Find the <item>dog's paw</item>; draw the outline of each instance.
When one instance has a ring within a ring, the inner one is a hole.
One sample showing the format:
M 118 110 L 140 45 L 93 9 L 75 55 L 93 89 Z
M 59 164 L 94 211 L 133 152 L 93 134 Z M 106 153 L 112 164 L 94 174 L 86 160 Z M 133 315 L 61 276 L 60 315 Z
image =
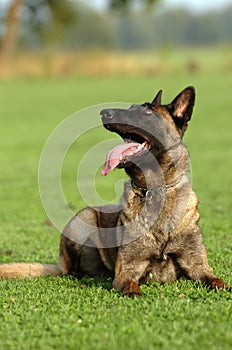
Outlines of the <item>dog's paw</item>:
M 218 278 L 214 278 L 211 282 L 211 287 L 213 290 L 222 289 L 226 290 L 231 291 L 231 287 L 228 285 L 222 280 Z
M 127 281 L 124 287 L 122 293 L 123 291 L 123 296 L 125 296 L 133 299 L 133 298 L 137 297 L 141 297 L 141 295 L 142 295 L 139 287 L 137 283 L 132 281 Z

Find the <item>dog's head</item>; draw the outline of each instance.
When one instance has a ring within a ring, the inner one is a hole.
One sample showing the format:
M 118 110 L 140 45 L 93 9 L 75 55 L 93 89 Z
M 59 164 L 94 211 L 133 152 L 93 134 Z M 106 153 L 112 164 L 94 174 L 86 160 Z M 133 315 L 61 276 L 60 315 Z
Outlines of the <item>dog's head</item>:
M 151 103 L 145 103 L 141 105 L 133 105 L 128 109 L 105 109 L 101 111 L 102 121 L 105 128 L 112 132 L 116 133 L 122 137 L 124 143 L 114 148 L 108 153 L 104 168 L 102 170 L 102 175 L 106 175 L 112 170 L 117 167 L 125 167 L 126 169 L 135 162 L 138 164 L 145 161 L 149 153 L 156 157 L 162 152 L 170 150 L 180 143 L 192 114 L 195 98 L 195 91 L 193 87 L 189 86 L 179 93 L 171 103 L 166 105 L 161 105 L 161 99 L 162 91 L 159 92 Z

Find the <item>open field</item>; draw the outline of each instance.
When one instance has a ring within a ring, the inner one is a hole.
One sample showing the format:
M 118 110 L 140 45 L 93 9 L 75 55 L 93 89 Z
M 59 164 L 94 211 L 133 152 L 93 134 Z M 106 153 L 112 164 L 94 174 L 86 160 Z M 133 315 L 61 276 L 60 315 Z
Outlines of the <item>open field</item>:
M 51 77 L 96 76 L 94 77 L 125 75 L 131 76 L 136 75 L 158 76 L 162 74 L 167 74 L 184 72 L 197 72 L 201 71 L 208 72 L 232 72 L 232 46 L 227 44 L 215 47 L 201 47 L 192 49 L 187 47 L 183 48 L 179 47 L 175 48 L 167 46 L 153 51 L 145 52 L 118 52 L 104 51 L 99 49 L 86 51 L 56 52 L 57 53 L 44 51 L 32 53 L 20 53 L 7 62 L 4 68 L 0 73 L 4 77 L 36 77 L 47 76 Z
M 95 104 L 114 101 L 141 102 L 152 99 L 158 89 L 164 88 L 164 102 L 168 102 L 184 87 L 191 84 L 197 87 L 196 108 L 185 140 L 191 155 L 193 174 L 193 186 L 200 198 L 201 225 L 210 263 L 216 274 L 232 285 L 231 271 L 232 265 L 232 225 L 231 218 L 232 196 L 232 137 L 231 101 L 232 73 L 225 70 L 211 72 L 199 70 L 193 73 L 180 71 L 156 76 L 104 77 L 40 79 L 0 80 L 0 165 L 0 196 L 1 200 L 0 221 L 0 262 L 25 261 L 56 263 L 58 254 L 59 234 L 53 227 L 46 224 L 47 217 L 41 205 L 37 182 L 38 165 L 42 148 L 52 130 L 65 118 L 78 110 Z M 125 350 L 174 349 L 229 350 L 232 346 L 231 318 L 232 314 L 232 296 L 230 292 L 221 291 L 216 294 L 186 280 L 168 285 L 147 285 L 142 287 L 143 298 L 134 300 L 125 299 L 111 288 L 111 280 L 86 278 L 80 281 L 70 277 L 60 278 L 37 278 L 33 280 L 0 280 L 0 350 L 95 349 Z M 76 173 L 81 151 L 67 159 L 63 180 L 67 200 L 76 210 L 81 208 L 84 204 L 76 189 Z M 105 178 L 96 175 L 100 193 L 114 196 L 114 181 L 124 176 L 122 171 L 117 171 Z M 99 140 L 109 136 L 106 131 L 96 131 L 91 140 L 85 139 L 79 147 L 85 150 L 94 139 Z

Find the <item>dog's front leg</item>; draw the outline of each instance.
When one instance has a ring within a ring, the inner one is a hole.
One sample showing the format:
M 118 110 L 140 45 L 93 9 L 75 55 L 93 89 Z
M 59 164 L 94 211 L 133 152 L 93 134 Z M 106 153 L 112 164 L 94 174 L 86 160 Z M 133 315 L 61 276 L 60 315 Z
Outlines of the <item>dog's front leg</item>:
M 216 277 L 212 272 L 208 262 L 206 251 L 204 245 L 202 245 L 201 249 L 197 251 L 198 250 L 190 251 L 186 250 L 181 254 L 177 257 L 177 261 L 181 268 L 185 273 L 191 280 L 198 281 L 202 282 L 205 286 L 207 286 L 214 290 L 219 289 L 231 289 L 223 280 Z
M 141 296 L 141 292 L 138 283 L 140 279 L 143 275 L 148 265 L 149 265 L 149 261 L 143 260 L 145 261 L 138 261 L 135 256 L 134 259 L 127 259 L 129 258 L 126 253 L 126 251 L 121 252 L 119 251 L 115 267 L 115 277 L 113 283 L 113 287 L 118 290 L 122 292 L 124 296 L 129 296 L 127 297 L 133 298 L 137 296 Z

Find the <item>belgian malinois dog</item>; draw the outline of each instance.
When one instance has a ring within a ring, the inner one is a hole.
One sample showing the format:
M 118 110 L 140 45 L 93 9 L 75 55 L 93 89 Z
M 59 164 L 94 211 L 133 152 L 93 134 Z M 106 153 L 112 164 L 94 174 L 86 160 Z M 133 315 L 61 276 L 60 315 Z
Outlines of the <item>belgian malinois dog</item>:
M 108 205 L 100 207 L 88 207 L 80 211 L 66 226 L 61 236 L 60 247 L 59 265 L 15 263 L 0 265 L 0 277 L 18 277 L 58 275 L 73 275 L 79 278 L 86 275 L 95 276 L 110 274 L 113 278 L 113 286 L 125 296 L 133 297 L 141 295 L 139 285 L 150 279 L 155 282 L 173 282 L 180 278 L 184 278 L 201 282 L 212 289 L 229 288 L 224 282 L 213 274 L 208 263 L 206 251 L 198 223 L 199 219 L 198 200 L 191 187 L 190 181 L 187 175 L 189 171 L 189 156 L 182 139 L 192 115 L 195 99 L 195 91 L 193 87 L 189 86 L 179 93 L 170 104 L 162 105 L 161 100 L 162 90 L 158 93 L 152 102 L 139 105 L 133 105 L 128 109 L 105 109 L 101 111 L 102 122 L 106 129 L 121 136 L 123 143 L 115 147 L 108 153 L 102 174 L 106 175 L 115 168 L 124 168 L 130 180 L 125 183 L 120 205 Z

